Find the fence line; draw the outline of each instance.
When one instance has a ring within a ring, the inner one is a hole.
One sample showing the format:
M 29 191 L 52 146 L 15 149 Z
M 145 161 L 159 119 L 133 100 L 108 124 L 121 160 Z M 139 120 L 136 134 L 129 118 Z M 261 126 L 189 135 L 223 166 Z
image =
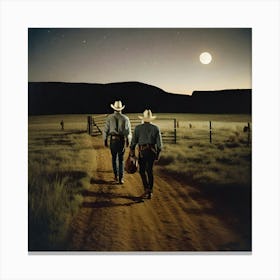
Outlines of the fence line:
M 103 115 L 88 116 L 87 119 L 87 133 L 93 136 L 101 135 L 103 127 L 104 127 L 107 115 Z M 177 142 L 177 134 L 176 127 L 177 123 L 176 119 L 170 118 L 157 118 L 157 120 L 164 121 L 173 121 L 174 123 L 174 127 L 169 134 L 165 133 L 162 133 L 162 138 L 164 143 L 172 144 Z M 139 119 L 135 117 L 130 118 L 130 120 L 132 133 L 134 130 L 135 126 L 141 123 Z
M 222 141 L 230 142 L 234 142 L 234 140 L 247 145 L 249 147 L 251 143 L 251 123 L 247 122 L 248 123 L 237 122 L 240 124 L 234 129 L 230 129 L 230 123 L 227 128 L 227 122 L 215 121 L 217 122 L 209 121 L 202 121 L 198 123 L 207 123 L 198 128 L 190 123 L 186 126 L 185 130 L 180 129 L 179 133 L 177 133 L 177 137 L 180 141 L 185 140 L 185 141 L 192 140 L 207 141 L 210 143 L 218 144 Z M 216 127 L 214 123 L 224 124 L 221 126 Z
M 196 139 L 200 141 L 206 140 L 208 134 L 209 143 L 217 143 L 216 132 L 215 126 L 215 122 L 210 120 L 207 128 L 200 129 L 196 129 L 190 122 L 188 128 L 189 128 L 188 132 L 192 132 L 188 135 L 181 136 L 180 133 L 187 133 L 187 130 L 182 130 L 185 128 L 179 128 L 179 121 L 175 118 L 157 118 L 156 121 L 165 122 L 160 125 L 166 126 L 167 123 L 167 129 L 161 129 L 162 137 L 164 143 L 169 144 L 177 144 L 179 140 L 181 142 L 182 140 L 186 141 Z M 102 134 L 102 130 L 105 124 L 106 118 L 109 115 L 103 114 L 104 115 L 87 116 L 87 130 L 90 135 L 95 136 Z M 243 128 L 243 132 L 247 133 L 246 139 L 241 140 L 249 147 L 251 143 L 251 124 L 248 122 Z M 136 125 L 140 124 L 140 120 L 136 117 L 131 117 L 130 120 L 132 131 L 133 132 Z M 198 137 L 192 136 L 193 132 L 197 133 Z

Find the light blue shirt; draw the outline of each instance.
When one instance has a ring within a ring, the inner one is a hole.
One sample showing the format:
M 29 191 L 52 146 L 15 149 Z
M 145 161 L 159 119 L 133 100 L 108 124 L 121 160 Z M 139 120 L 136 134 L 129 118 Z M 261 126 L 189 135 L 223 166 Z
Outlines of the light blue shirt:
M 163 145 L 162 143 L 162 139 L 159 127 L 151 123 L 142 123 L 144 124 L 137 125 L 135 128 L 132 139 L 130 148 L 134 150 L 136 145 L 154 144 L 157 148 L 157 150 L 161 150 Z
M 127 137 L 127 138 L 130 144 L 132 136 L 131 129 L 131 124 L 129 118 L 125 115 L 120 112 L 115 112 L 107 117 L 103 131 L 103 140 L 107 139 L 109 135 L 121 135 Z

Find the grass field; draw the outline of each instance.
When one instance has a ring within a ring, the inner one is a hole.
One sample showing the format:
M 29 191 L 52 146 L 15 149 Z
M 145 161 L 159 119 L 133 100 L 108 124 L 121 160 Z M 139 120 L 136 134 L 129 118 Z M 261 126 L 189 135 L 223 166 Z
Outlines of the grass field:
M 86 132 L 87 122 L 87 115 L 57 115 L 55 116 L 35 116 L 29 117 L 28 124 L 28 195 L 29 207 L 29 249 L 38 248 L 45 250 L 60 249 L 67 240 L 67 235 L 72 219 L 76 214 L 82 201 L 81 191 L 88 188 L 92 172 L 96 170 L 95 159 L 97 151 L 93 149 L 94 137 L 89 136 Z M 247 133 L 243 133 L 243 128 L 252 118 L 248 115 L 207 115 L 185 114 L 158 114 L 158 118 L 175 118 L 180 124 L 177 128 L 178 144 L 165 144 L 160 160 L 157 164 L 159 170 L 175 176 L 189 184 L 207 189 L 214 188 L 251 188 L 251 145 L 247 146 Z M 154 120 L 165 134 L 173 131 L 174 120 Z M 211 119 L 213 128 L 212 143 L 209 143 L 209 123 Z M 61 119 L 65 120 L 64 131 L 59 128 Z M 128 115 L 134 117 L 141 114 Z
M 244 127 L 251 120 L 245 116 L 243 120 L 233 119 L 231 122 L 229 117 L 225 116 L 221 116 L 225 121 L 209 115 L 207 119 L 212 119 L 212 141 L 210 144 L 209 127 L 209 121 L 201 120 L 180 120 L 177 130 L 178 145 L 165 145 L 159 164 L 166 170 L 174 174 L 179 175 L 200 185 L 206 185 L 217 184 L 224 185 L 228 184 L 251 185 L 251 134 L 242 131 Z
M 29 128 L 28 135 L 29 139 L 28 162 L 28 185 L 29 217 L 29 249 L 38 248 L 45 250 L 59 249 L 67 239 L 67 234 L 72 218 L 77 212 L 82 201 L 81 190 L 85 189 L 91 173 L 95 168 L 95 159 L 96 152 L 92 147 L 91 137 L 85 133 L 81 126 L 76 122 L 74 117 L 69 130 L 70 122 L 67 121 L 68 129 L 61 132 L 54 122 L 56 118 L 45 116 L 43 117 L 35 117 L 29 119 Z

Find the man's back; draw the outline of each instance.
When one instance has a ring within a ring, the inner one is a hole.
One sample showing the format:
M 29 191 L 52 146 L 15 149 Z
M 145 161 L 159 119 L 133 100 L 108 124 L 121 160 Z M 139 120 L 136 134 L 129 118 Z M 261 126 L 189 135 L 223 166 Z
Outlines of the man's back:
M 120 112 L 113 112 L 115 113 L 111 114 L 107 117 L 104 129 L 104 137 L 106 137 L 109 135 L 121 135 L 126 137 L 131 138 L 131 125 L 128 117 Z
M 136 147 L 134 146 L 137 144 L 141 145 L 148 144 L 156 144 L 159 149 L 161 149 L 162 145 L 162 142 L 161 135 L 159 127 L 151 123 L 149 123 L 143 122 L 145 123 L 136 126 L 135 129 L 134 136 L 132 140 L 132 146 Z

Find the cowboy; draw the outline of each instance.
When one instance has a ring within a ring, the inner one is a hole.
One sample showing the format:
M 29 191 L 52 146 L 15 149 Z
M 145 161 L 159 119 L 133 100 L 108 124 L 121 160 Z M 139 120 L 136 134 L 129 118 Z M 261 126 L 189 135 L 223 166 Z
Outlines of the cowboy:
M 103 131 L 103 135 L 104 145 L 108 148 L 108 138 L 110 138 L 110 147 L 112 158 L 112 164 L 114 175 L 114 179 L 121 184 L 125 183 L 123 177 L 124 173 L 124 162 L 125 144 L 127 148 L 131 141 L 131 126 L 129 118 L 126 115 L 122 114 L 122 110 L 126 107 L 124 106 L 121 101 L 116 101 L 110 106 L 114 109 L 114 113 L 109 115 L 106 120 L 105 126 Z
M 154 161 L 159 159 L 159 157 L 162 147 L 162 139 L 159 127 L 151 123 L 157 116 L 153 116 L 151 110 L 145 110 L 142 116 L 137 116 L 142 120 L 142 124 L 136 126 L 133 135 L 130 147 L 130 155 L 133 156 L 135 155 L 135 148 L 138 144 L 139 153 L 139 157 L 138 161 L 139 165 L 139 171 L 142 181 L 144 189 L 144 192 L 141 197 L 143 198 L 152 199 L 154 181 L 153 170 Z

